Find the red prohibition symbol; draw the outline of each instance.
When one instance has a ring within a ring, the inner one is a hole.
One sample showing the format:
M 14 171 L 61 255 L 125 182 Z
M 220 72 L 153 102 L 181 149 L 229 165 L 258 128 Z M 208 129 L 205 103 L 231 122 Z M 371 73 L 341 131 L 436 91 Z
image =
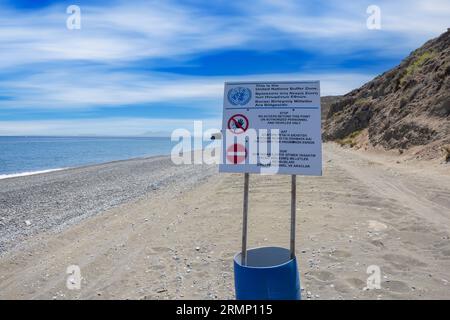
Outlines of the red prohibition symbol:
M 234 164 L 239 164 L 245 161 L 245 160 L 247 156 L 247 150 L 243 145 L 235 143 L 227 148 L 226 156 L 229 163 Z
M 245 115 L 241 114 L 235 114 L 228 120 L 228 124 L 227 125 L 229 130 L 230 130 L 235 134 L 239 134 L 243 133 L 247 130 L 249 126 L 249 122 L 247 117 Z

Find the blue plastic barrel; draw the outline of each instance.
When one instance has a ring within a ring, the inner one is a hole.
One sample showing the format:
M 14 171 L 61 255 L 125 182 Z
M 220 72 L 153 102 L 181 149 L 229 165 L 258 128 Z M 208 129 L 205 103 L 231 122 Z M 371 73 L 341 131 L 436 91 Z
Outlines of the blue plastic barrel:
M 291 259 L 289 250 L 284 248 L 276 247 L 261 247 L 247 250 L 247 263 L 245 266 L 241 264 L 241 253 L 236 254 L 234 258 L 235 293 L 238 300 L 300 300 L 300 283 L 296 257 Z

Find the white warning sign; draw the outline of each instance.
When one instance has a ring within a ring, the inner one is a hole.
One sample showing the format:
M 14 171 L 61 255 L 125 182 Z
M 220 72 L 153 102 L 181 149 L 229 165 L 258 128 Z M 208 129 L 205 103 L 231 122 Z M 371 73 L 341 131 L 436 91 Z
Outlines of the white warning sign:
M 299 81 L 297 82 L 229 82 L 225 83 L 222 131 L 223 139 L 221 163 L 219 167 L 219 172 L 237 172 L 279 174 L 314 175 L 322 175 L 322 169 L 320 81 Z

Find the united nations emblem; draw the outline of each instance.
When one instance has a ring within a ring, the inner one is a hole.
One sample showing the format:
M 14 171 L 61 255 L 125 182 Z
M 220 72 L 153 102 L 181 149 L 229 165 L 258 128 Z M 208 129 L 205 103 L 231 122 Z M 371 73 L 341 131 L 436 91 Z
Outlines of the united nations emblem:
M 241 105 L 241 106 L 245 105 L 250 101 L 251 97 L 252 94 L 250 89 L 245 87 L 234 87 L 228 91 L 228 93 L 227 97 L 229 102 L 233 105 Z

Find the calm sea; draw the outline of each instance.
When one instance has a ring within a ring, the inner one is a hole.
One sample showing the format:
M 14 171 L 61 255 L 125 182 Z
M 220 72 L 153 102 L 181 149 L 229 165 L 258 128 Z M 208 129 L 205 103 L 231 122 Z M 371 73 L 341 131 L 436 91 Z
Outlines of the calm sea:
M 170 138 L 148 137 L 137 138 L 83 137 L 0 137 L 0 179 L 15 174 L 26 174 L 34 172 L 108 162 L 110 161 L 127 159 L 146 156 L 163 155 L 169 155 L 172 148 L 177 142 L 172 142 Z

